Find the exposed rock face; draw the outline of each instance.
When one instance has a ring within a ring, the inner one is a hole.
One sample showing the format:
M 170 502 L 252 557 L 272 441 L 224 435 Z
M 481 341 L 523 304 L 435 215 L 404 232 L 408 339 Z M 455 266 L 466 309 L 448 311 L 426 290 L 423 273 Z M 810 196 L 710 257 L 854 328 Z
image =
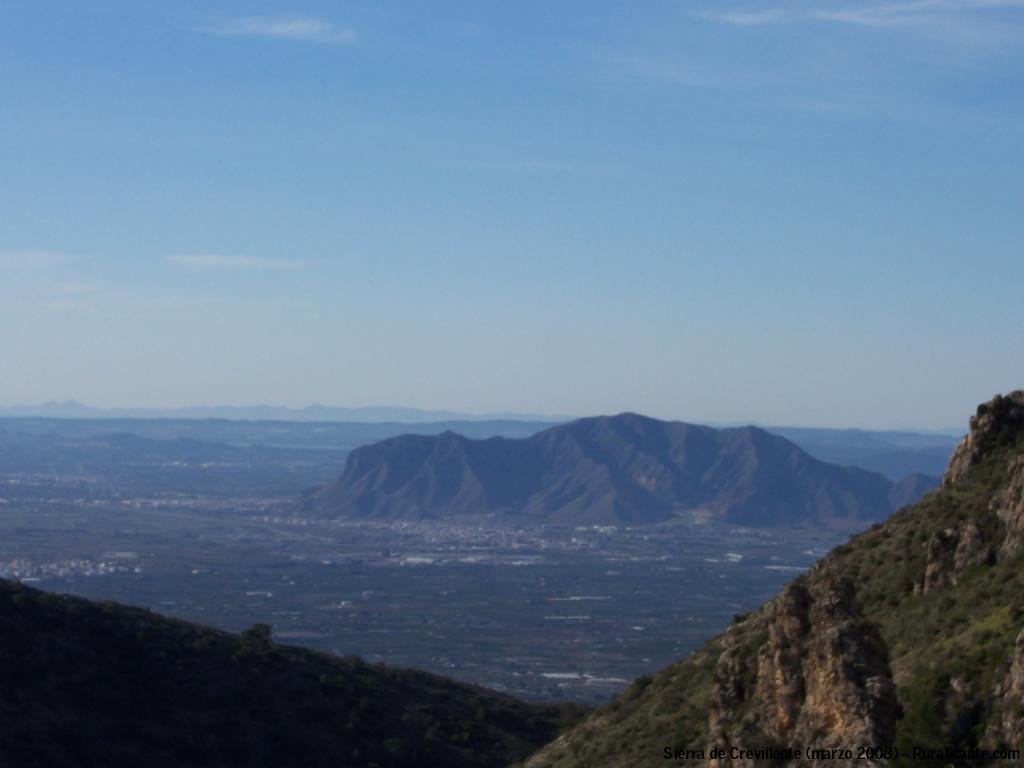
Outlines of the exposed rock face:
M 927 566 L 923 577 L 915 586 L 915 593 L 928 593 L 956 584 L 958 576 L 964 569 L 976 565 L 992 565 L 999 556 L 1010 555 L 1024 544 L 1024 454 L 1011 458 L 1008 468 L 1010 483 L 992 498 L 988 508 L 1004 522 L 1006 534 L 1002 542 L 989 542 L 975 519 L 967 519 L 956 526 L 932 535 L 927 544 Z M 947 488 L 961 481 L 989 450 L 1018 439 L 1024 428 L 1024 390 L 1017 390 L 1005 396 L 998 395 L 990 402 L 980 405 L 970 423 L 970 431 L 954 452 L 941 487 Z
M 863 619 L 848 581 L 828 581 L 807 587 L 799 581 L 787 587 L 758 621 L 764 621 L 767 638 L 754 659 L 741 647 L 733 646 L 719 658 L 713 686 L 710 730 L 712 745 L 749 748 L 794 745 L 891 745 L 899 708 L 885 648 L 877 630 Z M 718 768 L 736 768 L 756 765 L 754 760 L 711 759 L 709 764 Z M 785 765 L 805 765 L 811 762 L 791 761 Z M 830 764 L 815 760 L 814 765 Z
M 997 445 L 1000 441 L 1014 437 L 1024 430 L 1024 390 L 1017 390 L 1005 395 L 997 395 L 990 402 L 979 405 L 975 416 L 971 418 L 969 433 L 956 448 L 951 459 L 943 480 L 943 488 L 961 480 L 972 467 L 978 463 L 987 450 Z
M 994 692 L 994 715 L 985 738 L 992 746 L 1003 745 L 1007 746 L 1024 744 L 1024 630 L 1017 636 L 1016 643 L 1011 655 L 1008 673 L 1005 679 L 998 684 Z
M 1001 548 L 1001 554 L 1008 555 L 1018 551 L 1024 544 L 1024 455 L 1017 455 L 1010 463 L 1008 469 L 1010 481 L 1006 488 L 994 498 L 990 507 L 1006 525 L 1006 535 Z
M 956 584 L 958 577 L 966 568 L 976 565 L 990 565 L 995 562 L 996 554 L 974 519 L 967 519 L 954 528 L 949 528 L 932 536 L 927 543 L 927 566 L 922 580 L 915 585 L 915 592 L 926 594 Z

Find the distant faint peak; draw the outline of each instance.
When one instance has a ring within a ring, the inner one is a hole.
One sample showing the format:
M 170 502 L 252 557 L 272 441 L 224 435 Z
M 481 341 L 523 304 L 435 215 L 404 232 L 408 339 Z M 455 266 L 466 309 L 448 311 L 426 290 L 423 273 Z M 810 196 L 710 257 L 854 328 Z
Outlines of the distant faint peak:
M 237 421 L 259 421 L 385 423 L 421 424 L 444 421 L 451 422 L 514 421 L 546 423 L 562 423 L 570 419 L 564 416 L 521 413 L 472 413 L 455 411 L 429 410 L 398 406 L 364 406 L 350 407 L 330 406 L 319 403 L 303 407 L 292 407 L 261 404 L 243 406 L 239 405 L 195 406 L 156 408 L 96 408 L 71 399 L 64 401 L 52 400 L 36 405 L 18 405 L 0 408 L 0 417 L 82 418 L 199 419 L 219 419 Z

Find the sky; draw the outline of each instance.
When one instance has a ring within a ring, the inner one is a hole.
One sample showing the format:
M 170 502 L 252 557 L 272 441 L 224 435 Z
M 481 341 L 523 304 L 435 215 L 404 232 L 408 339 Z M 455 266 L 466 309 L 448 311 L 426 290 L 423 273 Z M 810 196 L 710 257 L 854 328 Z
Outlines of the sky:
M 507 411 L 579 415 L 631 411 L 692 421 L 888 428 L 962 426 L 979 401 L 1024 384 L 1024 0 L 584 1 L 286 2 L 15 0 L 0 4 L 0 406 L 73 398 L 102 408 L 235 404 L 368 406 L 385 404 L 472 412 Z

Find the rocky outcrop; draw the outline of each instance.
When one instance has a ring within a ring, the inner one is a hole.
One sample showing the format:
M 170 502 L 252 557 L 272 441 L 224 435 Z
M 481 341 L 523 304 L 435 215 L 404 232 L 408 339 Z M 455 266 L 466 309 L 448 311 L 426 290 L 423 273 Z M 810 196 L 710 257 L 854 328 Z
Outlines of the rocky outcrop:
M 1010 480 L 1005 489 L 994 497 L 990 508 L 1005 524 L 1006 534 L 1001 547 L 1001 555 L 1009 555 L 1024 547 L 1024 455 L 1019 455 L 1010 461 L 1008 471 Z
M 1024 744 L 1024 630 L 1017 637 L 1010 659 L 1006 676 L 996 687 L 994 694 L 993 716 L 989 723 L 986 739 L 990 746 L 1012 746 Z
M 979 405 L 975 416 L 971 418 L 969 432 L 954 451 L 942 482 L 943 488 L 962 480 L 969 470 L 978 463 L 987 451 L 997 446 L 1002 442 L 1014 439 L 1024 431 L 1024 390 L 1017 390 L 1005 395 L 997 395 L 990 402 Z
M 885 647 L 875 627 L 864 620 L 848 581 L 827 581 L 807 586 L 800 581 L 791 584 L 761 615 L 749 620 L 760 623 L 753 635 L 765 638 L 762 647 L 751 654 L 750 632 L 721 655 L 714 678 L 709 726 L 712 746 L 750 748 L 793 745 L 891 745 L 899 709 Z M 755 760 L 711 759 L 709 764 L 717 768 L 737 768 L 756 765 Z M 806 765 L 805 760 L 791 760 L 783 765 Z M 815 759 L 814 765 L 830 764 Z
M 915 593 L 928 593 L 957 584 L 958 576 L 967 568 L 977 565 L 991 565 L 1000 557 L 1016 552 L 1024 543 L 1024 455 L 1018 454 L 1010 459 L 1007 471 L 1009 481 L 1002 490 L 994 495 L 988 508 L 1002 521 L 1005 533 L 1001 541 L 990 532 L 987 538 L 976 519 L 970 518 L 931 536 L 927 543 L 927 564 L 923 576 L 915 585 Z M 998 395 L 989 402 L 979 406 L 976 415 L 970 419 L 970 431 L 955 450 L 942 483 L 942 488 L 948 488 L 964 480 L 969 472 L 989 452 L 1001 446 L 1015 444 L 1024 432 L 1024 390 L 1018 390 L 1004 396 Z
M 915 593 L 926 594 L 956 584 L 960 574 L 969 567 L 977 565 L 990 565 L 995 562 L 996 554 L 994 547 L 986 538 L 978 524 L 972 517 L 961 522 L 957 526 L 932 535 L 927 543 L 927 564 L 923 577 L 915 586 Z

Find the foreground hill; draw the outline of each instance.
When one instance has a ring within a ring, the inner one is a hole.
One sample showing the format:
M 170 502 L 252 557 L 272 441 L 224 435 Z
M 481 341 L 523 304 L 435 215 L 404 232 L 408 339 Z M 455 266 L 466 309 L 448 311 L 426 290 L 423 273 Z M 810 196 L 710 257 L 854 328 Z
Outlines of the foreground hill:
M 735 524 L 760 525 L 815 523 L 848 527 L 886 518 L 891 511 L 890 480 L 858 468 L 834 466 L 814 459 L 788 440 L 754 427 L 720 430 L 677 422 L 664 422 L 629 413 L 611 417 L 587 418 L 552 427 L 527 438 L 474 440 L 449 432 L 436 436 L 405 435 L 353 450 L 341 478 L 306 498 L 305 509 L 350 518 L 405 519 L 440 518 L 487 514 L 525 522 L 571 525 L 652 523 L 664 520 L 678 512 L 689 512 Z
M 504 765 L 527 754 L 557 734 L 558 707 L 530 705 L 497 693 L 425 673 L 372 666 L 354 658 L 341 659 L 272 643 L 258 626 L 239 637 L 135 609 L 46 593 L 0 580 L 0 765 L 20 768 L 76 766 L 316 766 L 345 767 L 415 765 L 464 768 Z
M 709 747 L 768 748 L 831 746 L 892 748 L 858 764 L 948 766 L 1021 765 L 1020 756 L 978 751 L 1024 746 L 1024 391 L 980 405 L 969 433 L 953 455 L 940 490 L 837 549 L 760 610 L 742 618 L 692 656 L 635 685 L 529 761 L 530 768 L 590 768 L 676 764 L 730 766 L 811 765 L 805 758 L 747 758 L 727 751 L 726 759 L 711 759 Z M 687 754 L 691 759 L 666 761 L 665 747 Z M 855 761 L 839 757 L 816 765 L 852 765 Z

